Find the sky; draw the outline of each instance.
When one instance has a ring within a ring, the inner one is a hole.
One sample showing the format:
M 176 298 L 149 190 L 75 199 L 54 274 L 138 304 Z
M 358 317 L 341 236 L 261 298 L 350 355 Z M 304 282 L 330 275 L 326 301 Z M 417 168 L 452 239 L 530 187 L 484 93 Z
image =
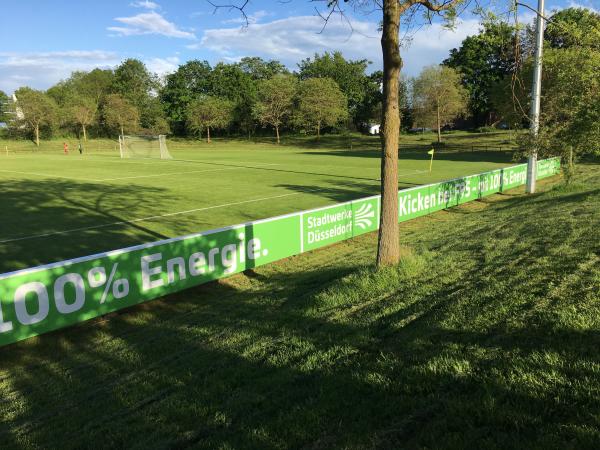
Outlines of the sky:
M 346 5 L 346 21 L 334 16 L 323 30 L 323 22 L 314 7 L 324 8 L 323 2 L 304 0 L 251 0 L 246 9 L 249 25 L 245 26 L 238 11 L 226 9 L 215 10 L 207 0 L 78 0 L 3 0 L 2 17 L 0 29 L 0 90 L 10 93 L 24 85 L 39 89 L 46 89 L 76 70 L 90 70 L 94 68 L 113 68 L 126 58 L 137 58 L 143 61 L 151 71 L 163 76 L 176 70 L 179 65 L 193 59 L 207 60 L 213 65 L 219 62 L 234 62 L 245 56 L 259 56 L 265 59 L 277 59 L 294 71 L 302 59 L 327 51 L 341 50 L 346 58 L 371 60 L 370 71 L 382 68 L 382 62 L 378 27 L 381 11 L 356 10 Z M 403 46 L 404 73 L 413 77 L 425 66 L 441 62 L 452 48 L 458 47 L 464 38 L 478 32 L 478 19 L 467 12 L 461 18 L 453 31 L 446 30 L 438 22 L 413 30 Z M 600 0 L 546 0 L 547 10 L 576 6 L 600 10 Z M 530 22 L 534 15 L 523 8 L 520 20 Z M 538 0 L 520 0 L 534 7 Z

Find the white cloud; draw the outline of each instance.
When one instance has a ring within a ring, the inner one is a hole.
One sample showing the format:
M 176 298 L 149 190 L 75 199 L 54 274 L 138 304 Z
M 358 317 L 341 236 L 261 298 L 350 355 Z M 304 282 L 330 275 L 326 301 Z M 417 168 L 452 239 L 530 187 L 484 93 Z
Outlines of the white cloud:
M 174 57 L 160 58 L 152 58 L 145 61 L 145 63 L 149 71 L 155 73 L 161 77 L 167 75 L 176 71 L 180 63 L 179 57 L 173 56 Z
M 263 10 L 259 10 L 252 14 L 248 14 L 245 19 L 243 16 L 228 19 L 221 22 L 223 24 L 237 24 L 242 25 L 259 23 L 261 19 L 274 15 L 272 14 L 274 13 Z
M 160 5 L 154 2 L 147 0 L 139 0 L 141 1 L 136 1 L 130 4 L 130 6 L 137 8 L 142 8 L 152 10 L 158 10 L 160 9 Z
M 143 35 L 156 34 L 170 37 L 188 39 L 197 39 L 193 33 L 179 29 L 174 23 L 168 21 L 160 14 L 154 11 L 142 13 L 129 17 L 121 17 L 113 19 L 127 26 L 118 26 L 108 27 L 108 30 L 114 32 L 118 36 L 124 36 Z
M 573 0 L 570 0 L 567 7 L 572 8 L 587 9 L 591 11 L 596 13 L 600 13 L 599 9 L 593 6 L 592 2 L 590 1 L 584 3 L 580 3 Z
M 27 86 L 37 89 L 47 89 L 61 80 L 68 78 L 73 71 L 90 71 L 96 68 L 107 69 L 113 69 L 123 61 L 126 56 L 111 52 L 99 50 L 86 51 L 74 50 L 70 51 L 27 53 L 0 52 L 0 90 L 10 93 L 22 86 Z M 180 62 L 178 55 L 164 58 L 155 57 L 143 60 L 149 70 L 162 77 L 176 70 Z
M 81 70 L 89 71 L 95 68 L 108 68 L 113 67 L 119 63 L 120 59 L 116 53 L 98 50 L 88 51 L 70 51 L 45 52 L 31 53 L 16 53 L 4 52 L 0 53 L 0 89 L 7 92 L 11 92 L 24 85 L 39 89 L 46 89 L 57 82 L 70 76 L 72 71 Z
M 297 16 L 260 24 L 251 24 L 246 28 L 223 28 L 206 30 L 200 43 L 188 46 L 189 49 L 205 48 L 214 52 L 223 60 L 235 59 L 247 55 L 255 55 L 279 60 L 293 69 L 301 59 L 313 56 L 315 52 L 340 50 L 347 59 L 367 59 L 373 62 L 372 69 L 381 69 L 382 61 L 378 23 L 356 20 L 352 20 L 352 29 L 342 20 L 331 20 L 323 30 L 323 21 L 317 16 Z M 455 31 L 450 31 L 437 24 L 422 28 L 413 34 L 410 45 L 402 50 L 405 72 L 410 75 L 416 75 L 424 66 L 440 62 L 447 57 L 450 49 L 458 47 L 464 38 L 478 32 L 479 25 L 477 20 L 465 20 L 459 24 Z

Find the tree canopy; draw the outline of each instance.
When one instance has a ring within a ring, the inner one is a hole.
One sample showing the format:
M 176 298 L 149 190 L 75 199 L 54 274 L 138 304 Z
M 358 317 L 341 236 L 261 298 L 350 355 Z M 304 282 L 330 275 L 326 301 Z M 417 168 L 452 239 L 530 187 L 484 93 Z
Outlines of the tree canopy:
M 442 63 L 459 71 L 462 85 L 466 88 L 469 94 L 469 111 L 475 126 L 488 125 L 496 122 L 499 118 L 494 110 L 491 97 L 494 86 L 515 68 L 515 31 L 513 27 L 505 23 L 499 22 L 487 22 L 479 34 L 465 38 L 458 49 L 452 49 L 448 58 Z
M 299 79 L 304 80 L 311 78 L 328 78 L 334 80 L 347 98 L 349 112 L 355 124 L 369 121 L 372 111 L 372 106 L 380 102 L 381 98 L 380 91 L 381 77 L 370 77 L 366 72 L 370 63 L 367 59 L 359 60 L 348 60 L 344 58 L 341 52 L 325 53 L 321 55 L 315 54 L 313 58 L 304 59 L 298 64 L 299 70 Z
M 322 128 L 327 127 L 333 127 L 348 117 L 348 112 L 347 99 L 335 81 L 329 78 L 310 78 L 300 82 L 298 96 L 297 120 L 300 124 L 316 132 L 318 140 Z
M 37 147 L 40 141 L 40 133 L 42 126 L 51 127 L 57 124 L 57 108 L 56 104 L 52 98 L 42 91 L 36 90 L 26 87 L 18 89 L 15 93 L 18 101 L 18 106 L 23 116 L 22 122 L 33 134 Z
M 233 107 L 233 103 L 227 99 L 210 96 L 205 96 L 192 101 L 189 105 L 187 111 L 187 120 L 189 129 L 201 135 L 202 131 L 206 129 L 207 135 L 207 143 L 211 142 L 210 129 L 223 129 L 228 127 L 232 121 Z
M 590 47 L 596 50 L 600 50 L 600 14 L 587 9 L 570 7 L 556 12 L 551 16 L 544 33 L 544 38 L 552 48 Z
M 290 75 L 282 74 L 278 74 L 269 79 L 262 80 L 258 86 L 258 99 L 253 110 L 254 117 L 262 124 L 271 126 L 275 129 L 277 142 L 279 145 L 280 141 L 279 129 L 292 114 L 294 102 L 297 90 L 297 82 L 296 78 Z
M 452 124 L 455 119 L 466 113 L 467 99 L 467 93 L 460 83 L 460 75 L 456 70 L 445 66 L 430 66 L 425 68 L 413 82 L 413 103 L 414 113 L 420 125 L 431 127 L 437 129 L 438 142 L 441 142 L 441 127 Z
M 136 106 L 119 94 L 109 94 L 106 98 L 103 108 L 103 119 L 106 126 L 113 129 L 117 129 L 122 134 L 135 132 L 139 129 L 140 115 Z

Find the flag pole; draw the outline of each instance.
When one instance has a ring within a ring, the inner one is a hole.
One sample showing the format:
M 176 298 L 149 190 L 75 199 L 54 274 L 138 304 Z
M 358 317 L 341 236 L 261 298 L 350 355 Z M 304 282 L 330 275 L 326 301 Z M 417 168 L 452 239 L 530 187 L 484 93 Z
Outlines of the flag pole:
M 433 148 L 427 153 L 431 155 L 430 163 L 429 168 L 429 173 L 433 172 L 432 171 L 432 166 L 434 155 L 434 150 Z

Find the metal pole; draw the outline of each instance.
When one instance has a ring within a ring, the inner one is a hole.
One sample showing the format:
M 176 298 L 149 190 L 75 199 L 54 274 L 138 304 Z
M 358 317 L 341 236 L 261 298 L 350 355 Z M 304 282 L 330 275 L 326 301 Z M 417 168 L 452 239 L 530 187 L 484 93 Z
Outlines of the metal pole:
M 544 25 L 543 21 L 544 11 L 544 0 L 538 0 L 538 8 L 536 20 L 536 37 L 535 58 L 532 91 L 531 109 L 530 114 L 531 118 L 530 131 L 535 139 L 538 135 L 539 129 L 540 103 L 541 91 L 541 83 L 543 48 L 543 41 Z M 537 168 L 537 149 L 534 149 L 528 159 L 526 189 L 526 193 L 535 193 L 536 188 Z

